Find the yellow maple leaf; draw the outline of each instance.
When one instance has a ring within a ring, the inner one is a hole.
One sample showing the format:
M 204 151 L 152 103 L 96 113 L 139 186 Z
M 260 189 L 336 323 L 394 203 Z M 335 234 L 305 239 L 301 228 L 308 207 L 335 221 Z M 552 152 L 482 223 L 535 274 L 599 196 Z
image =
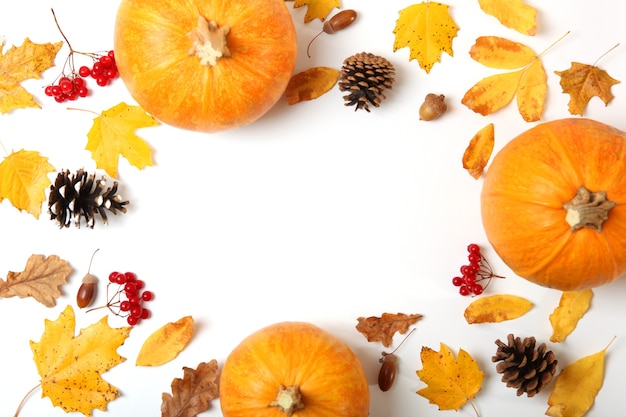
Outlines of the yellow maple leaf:
M 140 169 L 152 165 L 151 149 L 145 141 L 135 134 L 135 130 L 139 128 L 157 126 L 158 122 L 138 106 L 130 106 L 122 102 L 103 112 L 96 118 L 88 134 L 88 140 L 86 150 L 90 151 L 97 167 L 105 170 L 111 177 L 116 178 L 119 158 L 121 155 L 128 160 L 130 164 Z
M 34 43 L 27 37 L 21 46 L 18 47 L 14 46 L 7 50 L 6 53 L 0 55 L 0 113 L 4 114 L 13 109 L 31 107 L 40 108 L 31 94 L 26 91 L 19 83 L 28 79 L 39 79 L 42 72 L 53 66 L 56 55 L 62 46 L 62 42 L 40 44 Z M 0 52 L 3 48 L 5 43 L 0 43 Z
M 328 15 L 329 15 L 333 8 L 340 8 L 341 6 L 340 0 L 296 0 L 294 3 L 294 8 L 301 7 L 307 5 L 307 10 L 304 17 L 304 22 L 306 23 L 316 18 L 323 22 Z
M 163 326 L 150 335 L 143 344 L 138 355 L 136 362 L 136 366 L 159 366 L 175 358 L 188 344 L 193 334 L 193 325 L 194 321 L 191 316 L 186 316 L 175 322 L 169 323 Z
M 470 56 L 475 60 L 490 68 L 509 69 L 517 70 L 489 76 L 482 79 L 468 90 L 462 99 L 462 103 L 472 110 L 483 115 L 488 115 L 508 105 L 517 94 L 518 111 L 526 122 L 540 121 L 543 113 L 547 88 L 547 76 L 539 56 L 528 47 L 518 42 L 494 36 L 485 36 L 478 38 L 470 50 Z
M 481 388 L 484 372 L 479 369 L 476 361 L 465 351 L 461 348 L 456 361 L 452 352 L 448 347 L 441 343 L 439 353 L 428 347 L 422 347 L 421 353 L 422 369 L 416 372 L 422 382 L 426 383 L 428 386 L 417 391 L 418 394 L 428 399 L 430 403 L 435 404 L 442 410 L 459 410 L 466 402 L 471 400 Z
M 593 291 L 589 289 L 578 291 L 566 291 L 561 294 L 559 305 L 549 317 L 549 319 L 553 329 L 553 333 L 549 340 L 553 342 L 563 342 L 566 338 L 576 327 L 578 322 L 589 309 L 593 295 Z
M 45 189 L 52 183 L 47 175 L 56 169 L 48 163 L 48 158 L 40 155 L 39 152 L 21 150 L 8 155 L 0 164 L 0 201 L 6 198 L 19 210 L 24 210 L 32 215 L 36 218 L 40 217 L 42 204 L 45 199 Z
M 131 327 L 111 328 L 108 324 L 106 315 L 99 321 L 80 331 L 79 335 L 75 337 L 75 315 L 71 306 L 67 306 L 56 321 L 45 320 L 44 332 L 39 342 L 30 342 L 38 372 L 40 376 L 43 395 L 51 399 L 53 404 L 60 407 L 67 412 L 79 412 L 89 417 L 95 408 L 106 412 L 107 404 L 118 396 L 118 389 L 101 378 L 102 374 L 126 359 L 117 353 L 117 348 L 123 344 L 130 332 Z
M 536 34 L 537 27 L 536 22 L 536 18 L 537 10 L 526 4 L 521 0 L 478 0 L 481 8 L 484 12 L 496 18 L 505 26 L 515 30 L 523 34 L 532 36 Z
M 435 63 L 440 61 L 442 51 L 453 57 L 452 41 L 459 29 L 449 13 L 449 5 L 428 1 L 409 6 L 401 10 L 393 32 L 395 35 L 394 52 L 404 47 L 409 47 L 410 51 L 409 61 L 415 58 L 422 69 L 429 73 Z
M 597 95 L 607 106 L 614 97 L 611 91 L 611 86 L 621 82 L 613 78 L 605 71 L 593 65 L 582 64 L 577 62 L 572 62 L 569 69 L 562 71 L 555 71 L 556 74 L 560 76 L 560 84 L 564 93 L 570 94 L 570 100 L 568 104 L 570 113 L 574 115 L 582 115 L 591 98 Z

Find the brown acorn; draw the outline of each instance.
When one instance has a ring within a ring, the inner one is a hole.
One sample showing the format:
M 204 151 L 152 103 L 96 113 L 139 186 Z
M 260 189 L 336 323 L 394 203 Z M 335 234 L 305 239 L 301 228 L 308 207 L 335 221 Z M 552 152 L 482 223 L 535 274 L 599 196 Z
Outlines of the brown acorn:
M 436 119 L 440 117 L 446 112 L 447 108 L 444 95 L 438 95 L 430 93 L 426 95 L 424 102 L 420 107 L 419 112 L 420 120 L 430 121 Z

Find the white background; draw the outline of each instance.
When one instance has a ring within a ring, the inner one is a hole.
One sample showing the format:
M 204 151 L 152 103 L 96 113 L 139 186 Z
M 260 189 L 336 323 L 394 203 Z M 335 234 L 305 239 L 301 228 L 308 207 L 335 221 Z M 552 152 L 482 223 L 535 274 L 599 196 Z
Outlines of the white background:
M 244 128 L 212 135 L 183 131 L 163 125 L 137 131 L 153 148 L 154 166 L 140 171 L 121 158 L 118 178 L 123 196 L 131 201 L 126 215 L 113 217 L 108 227 L 59 230 L 43 211 L 39 219 L 15 209 L 6 199 L 0 206 L 0 278 L 10 271 L 22 271 L 30 254 L 59 255 L 75 268 L 55 308 L 48 309 L 32 299 L 0 299 L 0 416 L 12 416 L 22 396 L 39 382 L 28 341 L 40 339 L 45 318 L 54 320 L 68 304 L 75 306 L 75 295 L 93 252 L 99 248 L 90 271 L 102 280 L 97 304 L 105 304 L 104 284 L 110 271 L 134 271 L 156 295 L 152 318 L 137 326 L 119 352 L 129 360 L 104 374 L 104 378 L 119 388 L 122 395 L 108 405 L 108 414 L 95 410 L 93 416 L 159 416 L 162 392 L 169 392 L 172 379 L 182 376 L 182 369 L 215 358 L 221 365 L 234 345 L 254 330 L 277 321 L 302 320 L 318 324 L 347 342 L 361 359 L 371 384 L 371 417 L 390 417 L 457 415 L 454 411 L 442 411 L 414 392 L 425 386 L 416 376 L 421 346 L 437 349 L 442 342 L 456 353 L 461 347 L 477 359 L 486 379 L 474 402 L 482 416 L 537 416 L 545 413 L 550 388 L 533 398 L 519 397 L 501 382 L 490 359 L 496 349 L 495 340 L 510 334 L 536 337 L 556 353 L 561 367 L 604 348 L 616 334 L 617 338 L 607 353 L 605 382 L 588 416 L 609 416 L 626 410 L 623 383 L 626 346 L 624 330 L 626 280 L 596 289 L 592 307 L 565 343 L 551 344 L 548 316 L 558 303 L 560 293 L 533 285 L 515 276 L 492 252 L 481 226 L 479 196 L 483 180 L 475 180 L 462 168 L 461 157 L 471 137 L 487 123 L 495 123 L 496 151 L 516 135 L 534 125 L 523 121 L 514 104 L 487 118 L 474 113 L 460 103 L 465 92 L 480 79 L 499 70 L 491 70 L 471 60 L 467 52 L 478 36 L 497 35 L 523 42 L 539 53 L 570 30 L 570 34 L 542 58 L 549 80 L 544 121 L 568 117 L 568 95 L 562 93 L 555 71 L 569 69 L 571 61 L 592 64 L 606 51 L 621 41 L 626 4 L 609 0 L 528 2 L 538 9 L 538 34 L 531 38 L 512 31 L 481 11 L 476 0 L 447 2 L 460 30 L 453 43 L 454 57 L 445 54 L 428 75 L 409 59 L 408 48 L 393 52 L 393 30 L 399 11 L 414 1 L 343 0 L 343 8 L 354 8 L 361 14 L 353 26 L 343 32 L 319 37 L 306 58 L 306 44 L 322 28 L 319 21 L 303 24 L 304 8 L 292 10 L 299 36 L 300 52 L 296 72 L 321 65 L 339 68 L 344 58 L 363 50 L 387 57 L 396 68 L 396 83 L 381 106 L 368 113 L 345 107 L 338 87 L 316 100 L 289 107 L 284 99 L 262 119 Z M 0 140 L 4 154 L 22 149 L 40 151 L 57 170 L 96 169 L 89 153 L 84 150 L 93 114 L 69 110 L 43 95 L 43 86 L 55 80 L 68 50 L 65 46 L 58 55 L 57 66 L 45 72 L 43 78 L 22 83 L 40 102 L 42 109 L 15 110 L 0 117 Z M 75 49 L 93 51 L 113 48 L 113 26 L 118 2 L 21 0 L 1 7 L 0 32 L 8 45 L 20 45 L 26 37 L 39 43 L 62 40 L 52 20 L 51 6 Z M 498 324 L 468 325 L 462 315 L 471 298 L 461 297 L 450 281 L 466 260 L 466 246 L 473 241 L 481 245 L 498 273 L 508 278 L 492 283 L 486 293 L 508 293 L 527 297 L 536 306 L 523 318 Z M 399 377 L 392 391 L 381 393 L 376 384 L 381 344 L 368 342 L 355 328 L 358 316 L 379 316 L 384 312 L 420 313 L 425 316 L 399 352 Z M 187 315 L 196 318 L 195 335 L 189 346 L 173 361 L 158 368 L 138 368 L 133 364 L 141 344 L 156 328 Z M 612 88 L 616 98 L 607 108 L 598 98 L 592 99 L 584 115 L 626 129 L 624 83 Z M 93 95 L 70 106 L 101 112 L 123 101 L 135 105 L 119 78 L 108 89 L 93 87 Z M 445 94 L 450 108 L 445 117 L 433 122 L 418 121 L 418 108 L 427 93 Z M 597 64 L 626 83 L 626 45 L 621 45 Z M 20 416 L 65 416 L 37 391 L 28 400 Z M 98 321 L 107 310 L 76 314 L 81 328 Z M 218 399 L 206 415 L 221 416 Z M 109 317 L 111 326 L 124 326 L 122 318 Z M 468 404 L 458 415 L 474 416 Z

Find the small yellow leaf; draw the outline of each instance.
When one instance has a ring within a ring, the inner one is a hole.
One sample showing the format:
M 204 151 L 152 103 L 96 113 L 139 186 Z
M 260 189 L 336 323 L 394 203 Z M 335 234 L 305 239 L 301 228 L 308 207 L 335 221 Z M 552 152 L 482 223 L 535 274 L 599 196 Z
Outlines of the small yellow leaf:
M 470 57 L 481 64 L 490 68 L 505 69 L 517 69 L 526 66 L 538 57 L 533 50 L 526 45 L 504 38 L 493 36 L 482 36 L 477 38 L 474 44 L 470 49 Z
M 584 110 L 592 97 L 597 96 L 607 105 L 614 97 L 611 91 L 611 86 L 621 82 L 613 78 L 605 71 L 595 66 L 573 62 L 572 61 L 570 69 L 563 71 L 555 71 L 556 74 L 560 76 L 560 84 L 564 93 L 570 94 L 569 108 L 569 112 L 574 115 L 583 115 Z
M 515 96 L 520 80 L 523 75 L 523 70 L 519 70 L 510 72 L 488 76 L 477 83 L 468 90 L 462 99 L 462 103 L 472 110 L 484 116 L 491 114 L 503 108 L 510 103 Z
M 337 82 L 339 75 L 339 70 L 327 67 L 314 67 L 293 75 L 286 88 L 285 94 L 289 105 L 293 105 L 302 101 L 316 99 L 330 90 Z
M 547 75 L 540 60 L 536 59 L 531 64 L 526 67 L 524 74 L 521 79 L 517 94 L 517 103 L 519 112 L 526 122 L 532 122 L 539 121 L 543 114 L 545 100 L 547 92 Z
M 482 174 L 491 156 L 495 144 L 494 129 L 493 123 L 490 123 L 479 131 L 471 140 L 468 147 L 466 149 L 462 158 L 463 166 L 470 174 L 473 178 L 478 179 Z
M 191 316 L 186 316 L 175 322 L 166 324 L 147 338 L 142 347 L 138 355 L 136 362 L 136 366 L 158 366 L 168 362 L 175 358 L 188 344 L 193 334 L 193 325 L 194 321 Z
M 604 364 L 606 351 L 611 343 L 599 352 L 582 358 L 564 368 L 555 380 L 553 390 L 548 400 L 549 407 L 545 414 L 552 417 L 581 417 L 586 414 L 593 404 L 598 393 L 602 386 L 604 377 Z
M 593 296 L 593 291 L 589 289 L 580 291 L 566 291 L 562 293 L 559 305 L 550 316 L 549 319 L 553 329 L 553 333 L 550 339 L 553 342 L 563 342 L 566 338 L 576 327 L 578 322 L 588 310 Z
M 512 295 L 494 295 L 480 298 L 472 302 L 466 309 L 464 313 L 464 317 L 469 324 L 483 323 L 490 322 L 492 323 L 515 319 L 527 313 L 532 308 L 533 304 L 525 298 Z
M 329 15 L 333 8 L 341 8 L 340 0 L 296 0 L 294 4 L 294 8 L 301 7 L 307 5 L 307 10 L 304 17 L 304 23 L 309 22 L 316 18 L 323 22 L 328 15 Z
M 521 0 L 479 0 L 480 7 L 486 13 L 496 18 L 505 26 L 526 35 L 532 36 L 536 34 L 536 17 L 537 11 L 532 7 L 526 4 Z

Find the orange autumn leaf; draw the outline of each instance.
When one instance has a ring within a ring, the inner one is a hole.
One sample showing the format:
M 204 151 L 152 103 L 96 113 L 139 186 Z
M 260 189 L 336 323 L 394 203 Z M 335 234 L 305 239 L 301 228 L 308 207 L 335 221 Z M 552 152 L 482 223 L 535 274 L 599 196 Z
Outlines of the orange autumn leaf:
M 412 314 L 408 315 L 403 313 L 392 314 L 388 313 L 383 313 L 381 317 L 372 316 L 367 318 L 361 317 L 357 318 L 358 323 L 355 328 L 366 337 L 369 342 L 380 341 L 386 348 L 391 345 L 393 337 L 396 332 L 404 335 L 410 326 L 418 321 L 422 318 L 422 314 Z
M 550 322 L 552 326 L 553 333 L 549 341 L 556 342 L 563 342 L 569 334 L 571 334 L 576 327 L 579 321 L 590 308 L 593 291 L 590 289 L 578 291 L 566 291 L 561 294 L 559 305 L 549 317 Z
M 219 397 L 219 392 L 217 383 L 219 378 L 218 366 L 217 361 L 214 359 L 209 362 L 202 362 L 194 369 L 183 367 L 184 376 L 173 380 L 171 384 L 171 395 L 166 393 L 162 393 L 161 417 L 194 417 L 203 412 L 209 409 L 210 401 Z
M 294 3 L 294 8 L 302 7 L 303 6 L 308 6 L 304 17 L 304 23 L 310 22 L 316 18 L 323 22 L 326 18 L 334 8 L 340 8 L 341 6 L 340 0 L 296 0 Z
M 407 46 L 410 50 L 409 61 L 416 59 L 422 69 L 429 73 L 435 63 L 440 62 L 442 51 L 453 57 L 452 41 L 456 36 L 459 28 L 450 15 L 448 5 L 435 2 L 427 1 L 406 7 L 399 12 L 399 16 L 394 29 L 395 39 L 393 48 L 394 52 Z
M 422 347 L 421 358 L 423 369 L 416 371 L 420 380 L 429 386 L 416 392 L 430 401 L 429 402 L 438 406 L 440 410 L 459 410 L 462 406 L 475 397 L 476 393 L 480 390 L 485 372 L 480 370 L 476 361 L 464 350 L 460 349 L 457 360 L 448 347 L 441 343 L 439 352 L 427 347 Z
M 473 178 L 478 179 L 482 174 L 491 156 L 494 146 L 495 141 L 494 132 L 494 127 L 493 122 L 484 127 L 471 139 L 469 144 L 464 153 L 462 160 L 463 166 L 470 174 Z
M 597 95 L 607 106 L 614 97 L 611 91 L 611 87 L 620 82 L 609 75 L 606 71 L 595 66 L 573 62 L 568 70 L 554 72 L 560 76 L 560 84 L 564 93 L 570 94 L 570 100 L 568 104 L 569 112 L 574 115 L 582 115 L 591 98 Z
M 316 99 L 333 88 L 337 81 L 339 76 L 339 70 L 327 67 L 314 67 L 293 75 L 286 88 L 286 96 L 289 106 L 303 101 Z
M 536 9 L 526 4 L 521 0 L 478 0 L 481 9 L 486 13 L 496 18 L 505 26 L 526 35 L 532 36 L 536 34 L 537 29 L 536 18 L 537 13 Z
M 42 204 L 46 198 L 45 193 L 46 188 L 50 186 L 51 182 L 47 175 L 55 170 L 53 166 L 48 163 L 48 158 L 40 155 L 39 152 L 21 150 L 8 155 L 0 164 L 0 201 L 6 198 L 19 210 L 23 210 L 31 214 L 36 218 L 40 217 Z
M 136 361 L 136 366 L 159 366 L 172 360 L 187 346 L 193 334 L 193 325 L 194 321 L 191 316 L 186 316 L 175 322 L 169 323 L 160 328 L 148 337 L 141 348 Z
M 534 305 L 525 298 L 513 295 L 498 294 L 485 297 L 479 298 L 469 304 L 464 313 L 464 317 L 469 324 L 486 323 L 495 323 L 514 319 L 520 317 L 528 312 Z

